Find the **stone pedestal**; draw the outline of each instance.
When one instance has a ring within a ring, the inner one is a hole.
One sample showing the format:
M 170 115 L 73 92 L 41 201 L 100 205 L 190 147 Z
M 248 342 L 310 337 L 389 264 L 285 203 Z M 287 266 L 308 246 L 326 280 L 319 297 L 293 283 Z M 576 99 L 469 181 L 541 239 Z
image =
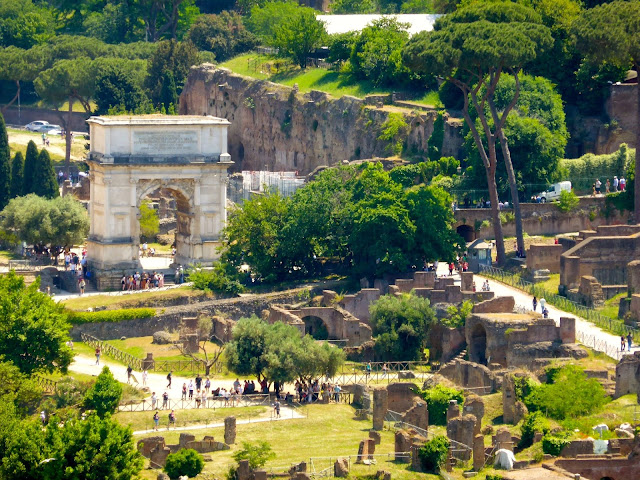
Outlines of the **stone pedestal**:
M 477 420 L 474 430 L 474 435 L 479 435 L 481 430 L 482 419 L 484 415 L 484 402 L 481 397 L 473 394 L 469 395 L 465 401 L 463 409 L 465 414 L 470 414 L 475 416 Z
M 477 435 L 474 437 L 473 448 L 473 470 L 478 471 L 484 466 L 485 456 L 484 435 Z
M 388 393 L 386 388 L 378 388 L 373 391 L 373 430 L 382 430 L 384 426 L 384 419 L 386 415 L 388 408 Z
M 142 364 L 142 369 L 145 370 L 151 370 L 154 368 L 155 362 L 153 358 L 153 353 L 149 352 L 147 354 L 145 359 L 143 359 Z
M 236 418 L 232 416 L 225 418 L 224 423 L 224 442 L 229 445 L 234 444 L 236 439 Z
M 463 292 L 472 292 L 473 290 L 473 280 L 474 276 L 473 272 L 463 272 L 460 274 L 461 278 L 461 285 L 460 290 Z

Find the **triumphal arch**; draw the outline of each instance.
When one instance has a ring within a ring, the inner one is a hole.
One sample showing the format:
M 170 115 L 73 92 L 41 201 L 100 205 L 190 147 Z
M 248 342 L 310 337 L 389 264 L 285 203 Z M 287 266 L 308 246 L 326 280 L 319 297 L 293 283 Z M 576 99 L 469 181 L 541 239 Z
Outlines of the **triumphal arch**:
M 140 205 L 147 195 L 159 188 L 169 189 L 175 197 L 177 226 L 175 263 L 183 265 L 198 262 L 206 264 L 216 259 L 221 230 L 226 222 L 226 198 L 227 170 L 233 163 L 227 150 L 227 130 L 230 122 L 225 119 L 208 116 L 143 115 L 139 116 L 94 116 L 89 119 L 91 146 L 87 159 L 90 169 L 90 231 L 87 244 L 89 269 L 94 273 L 98 289 L 118 288 L 121 276 L 139 270 Z

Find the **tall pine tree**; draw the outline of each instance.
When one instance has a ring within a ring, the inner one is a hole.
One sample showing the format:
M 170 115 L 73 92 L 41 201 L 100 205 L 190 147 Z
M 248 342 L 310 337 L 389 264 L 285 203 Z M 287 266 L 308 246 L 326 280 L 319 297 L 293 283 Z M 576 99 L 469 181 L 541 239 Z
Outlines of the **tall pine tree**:
M 38 149 L 34 141 L 30 140 L 27 146 L 24 167 L 24 180 L 22 192 L 22 195 L 26 195 L 30 193 L 34 193 L 33 186 L 34 177 L 36 170 L 38 155 Z
M 42 149 L 38 155 L 33 180 L 33 193 L 44 198 L 52 199 L 59 196 L 59 190 L 54 169 L 48 152 L 46 149 Z
M 18 197 L 23 195 L 24 179 L 24 158 L 22 152 L 18 151 L 15 155 L 12 162 L 11 169 L 11 173 L 10 196 L 12 198 Z
M 10 197 L 10 178 L 11 174 L 10 169 L 10 155 L 8 139 L 6 128 L 3 116 L 0 113 L 0 211 L 8 204 Z

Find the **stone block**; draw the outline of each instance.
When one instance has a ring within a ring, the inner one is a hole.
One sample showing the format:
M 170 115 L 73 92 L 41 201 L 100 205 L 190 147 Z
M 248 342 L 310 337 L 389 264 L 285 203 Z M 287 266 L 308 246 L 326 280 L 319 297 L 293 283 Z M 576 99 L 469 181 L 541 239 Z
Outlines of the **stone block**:
M 373 393 L 374 393 L 373 398 L 374 405 L 373 406 L 373 430 L 382 430 L 384 425 L 384 419 L 386 415 L 388 408 L 388 393 L 386 388 L 376 388 Z
M 514 415 L 513 424 L 517 424 L 528 414 L 528 410 L 525 404 L 521 401 L 517 401 L 514 406 Z
M 585 275 L 580 278 L 580 283 L 578 292 L 585 300 L 589 306 L 596 307 L 604 305 L 604 294 L 602 288 L 602 286 L 594 276 Z
M 236 472 L 236 480 L 251 480 L 251 469 L 249 465 L 249 460 L 242 460 L 238 462 L 238 466 Z
M 560 317 L 560 336 L 563 344 L 572 344 L 576 342 L 575 318 L 571 317 Z
M 478 303 L 473 306 L 472 313 L 512 313 L 515 306 L 515 302 L 514 297 L 510 296 L 506 296 L 504 297 L 498 297 Z
M 533 271 L 541 269 L 546 269 L 553 273 L 560 273 L 560 259 L 563 252 L 563 246 L 560 244 L 532 244 L 527 251 L 526 263 L 528 271 Z
M 462 460 L 467 461 L 471 459 L 471 454 L 473 449 L 474 437 L 474 431 L 477 420 L 475 416 L 468 414 L 463 416 L 450 419 L 447 423 L 447 438 L 464 445 L 469 448 L 462 448 L 455 452 L 454 456 Z
M 411 425 L 427 430 L 429 425 L 429 415 L 427 403 L 419 401 L 414 403 L 413 407 L 406 411 L 403 418 L 404 422 Z
M 400 430 L 395 433 L 395 460 L 399 462 L 406 463 L 410 463 L 411 459 L 406 456 L 399 455 L 410 451 L 412 443 L 411 436 L 409 432 L 405 430 Z
M 334 477 L 341 478 L 349 476 L 349 464 L 348 459 L 344 458 L 339 458 L 334 464 Z
M 455 285 L 449 285 L 445 287 L 446 299 L 447 303 L 457 304 L 462 302 L 463 298 L 462 293 L 459 286 Z
M 447 410 L 447 422 L 452 419 L 460 416 L 460 408 L 457 402 L 457 400 L 450 400 L 449 403 Z
M 156 478 L 158 480 L 170 480 L 170 477 L 166 474 L 161 472 L 160 474 L 159 472 Z
M 234 444 L 236 439 L 236 418 L 232 416 L 225 418 L 224 423 L 224 442 L 229 445 Z
M 267 480 L 268 476 L 267 477 L 267 472 L 264 470 L 254 470 L 253 473 L 253 479 L 256 480 Z
M 460 290 L 463 292 L 472 292 L 473 290 L 473 282 L 474 276 L 473 272 L 463 272 L 460 274 L 461 278 L 461 285 Z
M 480 434 L 474 436 L 473 447 L 473 470 L 478 471 L 484 466 L 485 460 L 485 455 L 484 436 Z
M 515 405 L 516 401 L 514 380 L 511 374 L 504 374 L 502 389 L 503 405 L 503 419 L 504 423 L 514 424 L 515 416 Z
M 465 400 L 463 410 L 464 414 L 470 414 L 475 416 L 477 420 L 476 425 L 474 431 L 474 435 L 479 435 L 481 430 L 481 426 L 485 411 L 484 401 L 478 395 L 470 394 Z
M 150 437 L 137 441 L 137 447 L 138 451 L 145 457 L 149 458 L 152 451 L 157 448 L 165 446 L 165 441 L 164 437 L 160 436 L 156 436 L 154 437 Z
M 412 371 L 408 370 L 406 371 L 399 371 L 397 375 L 399 380 L 412 379 L 416 378 L 416 376 Z
M 381 441 L 381 434 L 377 431 L 369 431 L 369 438 L 373 439 L 375 444 L 376 445 L 380 445 Z
M 627 269 L 627 284 L 629 292 L 633 294 L 640 293 L 640 260 L 633 260 L 627 264 L 626 271 Z
M 623 355 L 616 367 L 615 397 L 617 398 L 623 395 L 635 393 L 640 394 L 640 352 L 635 352 L 632 354 Z
M 179 440 L 179 446 L 182 448 L 186 448 L 186 445 L 190 442 L 196 441 L 195 440 L 195 435 L 186 433 L 180 433 Z

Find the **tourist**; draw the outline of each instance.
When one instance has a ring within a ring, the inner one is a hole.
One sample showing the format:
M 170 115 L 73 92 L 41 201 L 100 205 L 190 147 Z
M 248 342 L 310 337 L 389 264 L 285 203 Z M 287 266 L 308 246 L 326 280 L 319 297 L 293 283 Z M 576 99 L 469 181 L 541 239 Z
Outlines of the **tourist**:
M 80 296 L 82 296 L 85 292 L 86 283 L 83 277 L 80 277 L 79 282 Z
M 182 391 L 181 400 L 186 400 L 187 392 L 187 387 L 186 383 L 183 383 Z
M 205 381 L 204 388 L 204 390 L 207 394 L 210 389 L 211 385 L 211 382 L 208 376 Z
M 129 365 L 126 370 L 127 374 L 127 382 L 129 385 L 132 375 L 132 371 L 133 371 L 131 366 Z
M 625 176 L 621 176 L 620 180 L 619 181 L 620 190 L 623 191 L 625 191 L 626 185 L 626 181 L 624 177 Z
M 632 340 L 633 338 L 631 332 L 632 331 L 629 331 L 627 337 L 627 347 L 628 351 L 631 351 L 632 344 Z
M 337 404 L 340 400 L 340 396 L 341 388 L 337 383 L 334 388 L 335 403 L 336 402 Z
M 619 181 L 617 177 L 618 176 L 614 176 L 613 183 L 613 191 L 616 192 L 618 191 Z
M 207 392 L 204 390 L 202 390 L 201 395 L 202 406 L 205 408 L 206 408 Z
M 534 295 L 532 303 L 533 307 L 533 311 L 535 312 L 537 307 L 537 303 L 538 303 L 537 299 Z
M 201 404 L 201 396 L 199 391 L 198 391 L 195 398 L 196 407 L 194 408 L 200 408 Z
M 194 385 L 192 381 L 190 380 L 188 388 L 189 394 L 189 398 L 190 400 L 193 399 Z
M 452 276 L 455 268 L 455 266 L 453 262 L 450 262 L 448 267 L 449 271 L 449 276 Z
M 195 379 L 195 386 L 197 390 L 201 390 L 202 382 L 202 378 L 198 373 Z
M 549 312 L 547 308 L 540 307 L 542 308 L 543 319 L 544 318 L 548 318 L 548 316 Z
M 144 370 L 142 374 L 142 378 L 143 386 L 146 386 L 148 375 L 148 374 L 147 370 Z
M 600 194 L 601 190 L 601 184 L 602 184 L 598 178 L 597 178 L 594 185 L 595 187 L 595 192 L 598 196 Z
M 542 311 L 546 309 L 546 300 L 543 298 L 542 297 L 539 301 L 541 308 Z
M 385 378 L 387 374 L 388 370 L 388 367 L 386 363 L 384 363 L 382 367 L 382 378 Z
M 605 193 L 608 194 L 610 193 L 610 181 L 611 180 L 607 179 L 605 185 Z
M 172 372 L 170 371 L 167 376 L 168 383 L 167 388 L 171 389 L 172 376 Z
M 366 377 L 369 377 L 371 373 L 372 368 L 371 363 L 372 362 L 368 362 L 365 368 L 365 371 Z
M 151 399 L 151 409 L 156 409 L 157 401 L 156 393 L 154 392 L 152 392 Z
M 163 400 L 162 410 L 168 408 L 168 404 L 169 396 L 167 392 L 165 391 L 162 396 Z
M 168 429 L 172 426 L 175 428 L 176 415 L 174 410 L 171 410 L 170 414 L 169 412 L 169 422 Z
M 42 425 L 45 426 L 46 424 L 46 413 L 45 411 L 41 411 L 40 417 Z
M 276 418 L 280 418 L 280 404 L 277 398 L 276 399 L 274 403 L 274 413 Z
M 157 431 L 158 431 L 159 422 L 160 418 L 159 413 L 160 412 L 156 411 L 153 417 L 154 425 L 154 430 Z
M 98 345 L 95 350 L 96 361 L 95 365 L 99 365 L 99 361 L 101 353 L 101 349 Z
M 623 334 L 621 337 L 621 351 L 625 351 L 625 338 Z

